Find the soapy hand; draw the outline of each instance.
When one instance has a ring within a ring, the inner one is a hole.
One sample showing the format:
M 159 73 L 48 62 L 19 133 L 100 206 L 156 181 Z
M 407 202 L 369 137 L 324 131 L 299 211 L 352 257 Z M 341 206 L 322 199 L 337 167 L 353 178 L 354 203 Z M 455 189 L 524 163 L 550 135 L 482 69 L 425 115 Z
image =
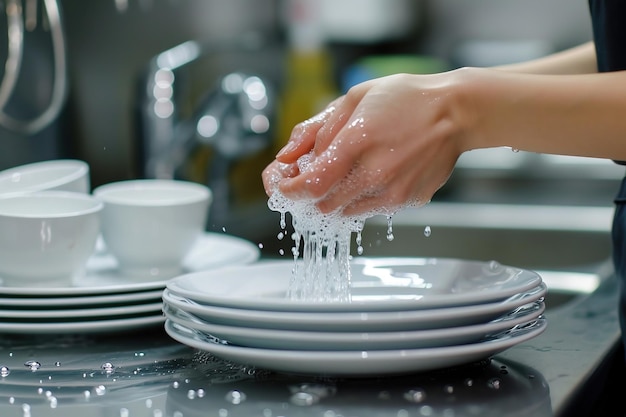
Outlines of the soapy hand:
M 454 83 L 454 77 L 444 74 L 419 76 L 402 74 L 372 80 L 356 86 L 330 104 L 325 111 L 295 127 L 287 144 L 262 174 L 266 190 L 270 194 L 277 188 L 289 199 L 314 199 L 321 212 L 328 213 L 339 210 L 348 215 L 368 213 L 389 215 L 408 205 L 421 205 L 429 202 L 434 193 L 446 182 L 462 150 L 456 139 L 457 128 L 455 124 L 450 85 Z M 298 159 L 310 153 L 310 159 L 304 171 L 297 166 Z

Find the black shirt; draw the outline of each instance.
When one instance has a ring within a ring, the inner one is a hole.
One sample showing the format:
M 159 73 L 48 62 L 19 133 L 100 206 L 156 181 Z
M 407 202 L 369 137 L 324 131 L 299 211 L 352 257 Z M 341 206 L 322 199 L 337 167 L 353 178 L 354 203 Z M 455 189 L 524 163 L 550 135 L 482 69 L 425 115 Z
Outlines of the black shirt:
M 594 39 L 596 50 L 598 70 L 601 72 L 613 71 L 626 69 L 626 1 L 622 0 L 589 0 L 589 4 L 592 21 Z

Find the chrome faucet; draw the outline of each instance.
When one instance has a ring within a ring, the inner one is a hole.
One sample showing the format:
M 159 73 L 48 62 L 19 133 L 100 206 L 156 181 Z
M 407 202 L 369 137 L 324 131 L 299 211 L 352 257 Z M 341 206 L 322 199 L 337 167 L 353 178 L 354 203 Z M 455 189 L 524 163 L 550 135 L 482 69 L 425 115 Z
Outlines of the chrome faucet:
M 247 156 L 269 145 L 272 119 L 275 105 L 271 97 L 272 92 L 268 82 L 259 76 L 236 72 L 225 75 L 218 83 L 214 91 L 209 92 L 199 104 L 191 117 L 181 120 L 178 101 L 180 97 L 176 87 L 176 71 L 207 54 L 206 49 L 197 41 L 187 41 L 157 55 L 150 62 L 141 88 L 139 100 L 140 106 L 139 115 L 141 148 L 140 155 L 141 176 L 148 178 L 175 178 L 177 170 L 184 164 L 191 149 L 198 144 L 210 146 L 219 154 L 228 159 L 235 159 Z

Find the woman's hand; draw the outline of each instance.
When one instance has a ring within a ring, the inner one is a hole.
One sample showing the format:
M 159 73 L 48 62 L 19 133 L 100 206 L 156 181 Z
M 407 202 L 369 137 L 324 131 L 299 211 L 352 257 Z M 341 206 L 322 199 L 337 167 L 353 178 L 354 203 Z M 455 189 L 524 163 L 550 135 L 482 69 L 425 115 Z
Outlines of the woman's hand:
M 321 211 L 326 213 L 339 210 L 348 215 L 371 213 L 390 214 L 407 205 L 421 205 L 427 203 L 438 189 L 446 182 L 459 156 L 464 150 L 459 144 L 462 130 L 456 109 L 457 95 L 454 88 L 456 77 L 454 72 L 423 76 L 401 74 L 372 80 L 354 87 L 345 95 L 334 101 L 324 112 L 296 126 L 287 145 L 278 153 L 277 159 L 268 166 L 263 175 L 264 185 L 270 195 L 276 186 L 286 197 L 293 199 L 313 199 Z M 298 158 L 310 152 L 311 157 L 309 165 L 302 170 L 297 167 Z

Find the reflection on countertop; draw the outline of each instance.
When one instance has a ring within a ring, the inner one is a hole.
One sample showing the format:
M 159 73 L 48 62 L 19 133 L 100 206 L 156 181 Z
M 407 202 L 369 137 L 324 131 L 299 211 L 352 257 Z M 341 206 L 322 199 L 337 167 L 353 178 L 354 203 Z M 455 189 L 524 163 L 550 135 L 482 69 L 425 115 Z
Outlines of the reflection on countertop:
M 156 329 L 137 340 L 129 335 L 118 335 L 107 338 L 65 338 L 44 342 L 23 337 L 11 340 L 4 338 L 2 359 L 5 371 L 0 382 L 0 408 L 3 416 L 82 416 L 86 414 L 106 416 L 186 416 L 339 416 L 357 415 L 361 417 L 388 415 L 400 416 L 423 415 L 470 415 L 493 416 L 520 415 L 551 415 L 548 383 L 537 369 L 510 360 L 488 359 L 460 367 L 425 373 L 395 377 L 340 379 L 272 373 L 226 362 L 211 355 L 172 342 Z

